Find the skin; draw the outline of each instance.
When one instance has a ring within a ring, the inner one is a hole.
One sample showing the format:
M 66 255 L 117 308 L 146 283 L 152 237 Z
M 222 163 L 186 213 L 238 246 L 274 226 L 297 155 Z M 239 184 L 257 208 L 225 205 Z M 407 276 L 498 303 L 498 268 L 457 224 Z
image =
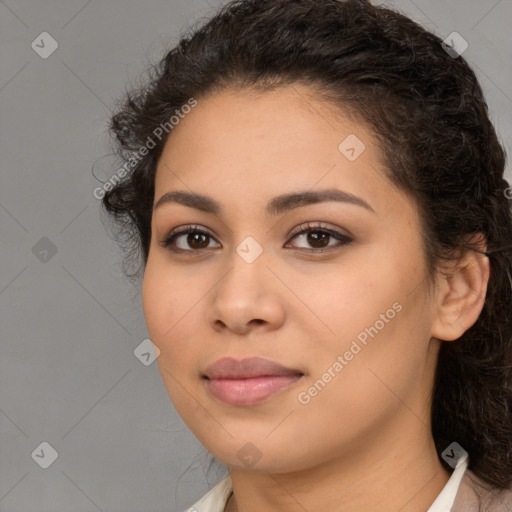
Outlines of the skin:
M 473 252 L 465 254 L 446 277 L 437 277 L 433 291 L 429 287 L 421 242 L 419 213 L 413 200 L 392 185 L 386 176 L 383 157 L 369 129 L 316 98 L 313 90 L 297 84 L 264 93 L 227 90 L 198 100 L 198 105 L 173 129 L 158 164 L 155 185 L 155 203 L 167 192 L 180 190 L 208 195 L 220 203 L 224 211 L 220 216 L 176 203 L 165 203 L 153 211 L 151 245 L 143 282 L 143 307 L 149 334 L 161 353 L 157 360 L 165 387 L 175 407 L 196 437 L 215 457 L 229 467 L 234 492 L 226 507 L 227 512 L 362 510 L 426 512 L 451 476 L 442 466 L 435 449 L 430 426 L 430 400 L 440 340 L 455 340 L 476 321 L 483 305 L 489 273 L 488 258 Z M 229 406 L 209 394 L 200 376 L 207 366 L 222 357 L 262 356 L 305 373 L 300 381 L 256 405 Z M 305 206 L 274 217 L 265 212 L 267 202 L 281 193 L 336 188 L 363 198 L 374 211 L 356 205 L 330 201 Z M 310 388 L 365 329 L 371 326 L 397 302 L 403 307 L 308 404 L 299 403 L 298 394 Z M 289 233 L 307 222 L 350 236 L 354 241 L 343 246 L 333 237 L 322 240 L 330 252 L 314 253 L 315 246 L 304 233 L 293 239 Z M 174 253 L 158 244 L 174 229 L 191 223 L 212 234 L 191 247 L 184 234 L 174 242 L 184 252 Z M 349 161 L 338 149 L 340 142 L 354 133 L 367 147 L 355 161 Z M 248 264 L 235 250 L 247 236 L 252 236 L 264 250 L 254 262 Z M 261 457 L 254 466 L 245 465 L 236 455 L 247 442 L 253 443 Z

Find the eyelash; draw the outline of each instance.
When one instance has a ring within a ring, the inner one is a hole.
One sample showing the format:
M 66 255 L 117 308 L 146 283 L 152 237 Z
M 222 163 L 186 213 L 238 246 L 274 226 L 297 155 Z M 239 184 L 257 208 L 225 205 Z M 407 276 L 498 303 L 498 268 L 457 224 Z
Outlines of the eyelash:
M 301 235 L 312 233 L 324 233 L 341 242 L 334 246 L 327 246 L 327 248 L 315 249 L 311 249 L 299 248 L 299 250 L 304 250 L 314 253 L 323 253 L 331 251 L 349 244 L 354 241 L 353 239 L 337 231 L 317 225 L 313 225 L 310 223 L 305 223 L 298 227 L 292 235 L 290 241 Z M 197 226 L 192 225 L 188 225 L 176 229 L 167 235 L 166 237 L 159 245 L 174 253 L 196 253 L 204 251 L 206 249 L 174 249 L 170 247 L 177 237 L 183 235 L 187 235 L 192 233 L 204 235 L 208 237 L 213 238 L 211 234 L 201 229 Z

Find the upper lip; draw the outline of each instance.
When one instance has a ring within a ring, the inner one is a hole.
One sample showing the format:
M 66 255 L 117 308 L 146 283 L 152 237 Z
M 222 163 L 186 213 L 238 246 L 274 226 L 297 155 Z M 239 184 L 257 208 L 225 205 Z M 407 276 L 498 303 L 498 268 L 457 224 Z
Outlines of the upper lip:
M 230 357 L 226 357 L 220 359 L 205 369 L 203 377 L 211 379 L 230 378 L 234 379 L 239 378 L 247 378 L 259 376 L 290 375 L 304 375 L 300 370 L 285 367 L 271 360 L 258 357 L 252 357 L 243 359 L 239 361 Z

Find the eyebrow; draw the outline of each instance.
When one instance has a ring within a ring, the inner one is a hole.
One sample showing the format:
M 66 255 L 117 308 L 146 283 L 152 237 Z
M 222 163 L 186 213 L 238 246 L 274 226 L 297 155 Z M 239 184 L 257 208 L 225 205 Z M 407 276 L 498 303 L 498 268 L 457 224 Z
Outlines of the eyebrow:
M 366 201 L 359 197 L 344 191 L 333 188 L 315 191 L 304 191 L 293 193 L 284 194 L 271 199 L 267 205 L 266 209 L 267 215 L 276 216 L 294 209 L 321 202 L 334 201 L 358 206 L 366 209 L 374 213 L 377 213 Z M 172 203 L 176 203 L 208 213 L 220 216 L 223 212 L 222 205 L 212 198 L 205 195 L 183 191 L 174 191 L 163 194 L 154 206 L 154 210 L 165 204 Z

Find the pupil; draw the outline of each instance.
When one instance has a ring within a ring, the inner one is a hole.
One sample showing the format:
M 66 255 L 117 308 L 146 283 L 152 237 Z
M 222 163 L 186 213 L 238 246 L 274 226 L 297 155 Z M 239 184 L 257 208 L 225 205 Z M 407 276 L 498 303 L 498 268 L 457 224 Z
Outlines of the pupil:
M 308 243 L 315 247 L 325 247 L 326 244 L 321 242 L 325 242 L 330 235 L 326 233 L 318 232 L 310 232 L 308 235 Z M 318 245 L 318 242 L 320 242 L 320 245 Z
M 199 233 L 190 233 L 187 238 L 187 242 L 191 248 L 203 248 L 208 246 L 208 243 L 207 236 L 203 234 Z M 203 238 L 203 242 L 202 244 L 200 240 L 201 236 Z

